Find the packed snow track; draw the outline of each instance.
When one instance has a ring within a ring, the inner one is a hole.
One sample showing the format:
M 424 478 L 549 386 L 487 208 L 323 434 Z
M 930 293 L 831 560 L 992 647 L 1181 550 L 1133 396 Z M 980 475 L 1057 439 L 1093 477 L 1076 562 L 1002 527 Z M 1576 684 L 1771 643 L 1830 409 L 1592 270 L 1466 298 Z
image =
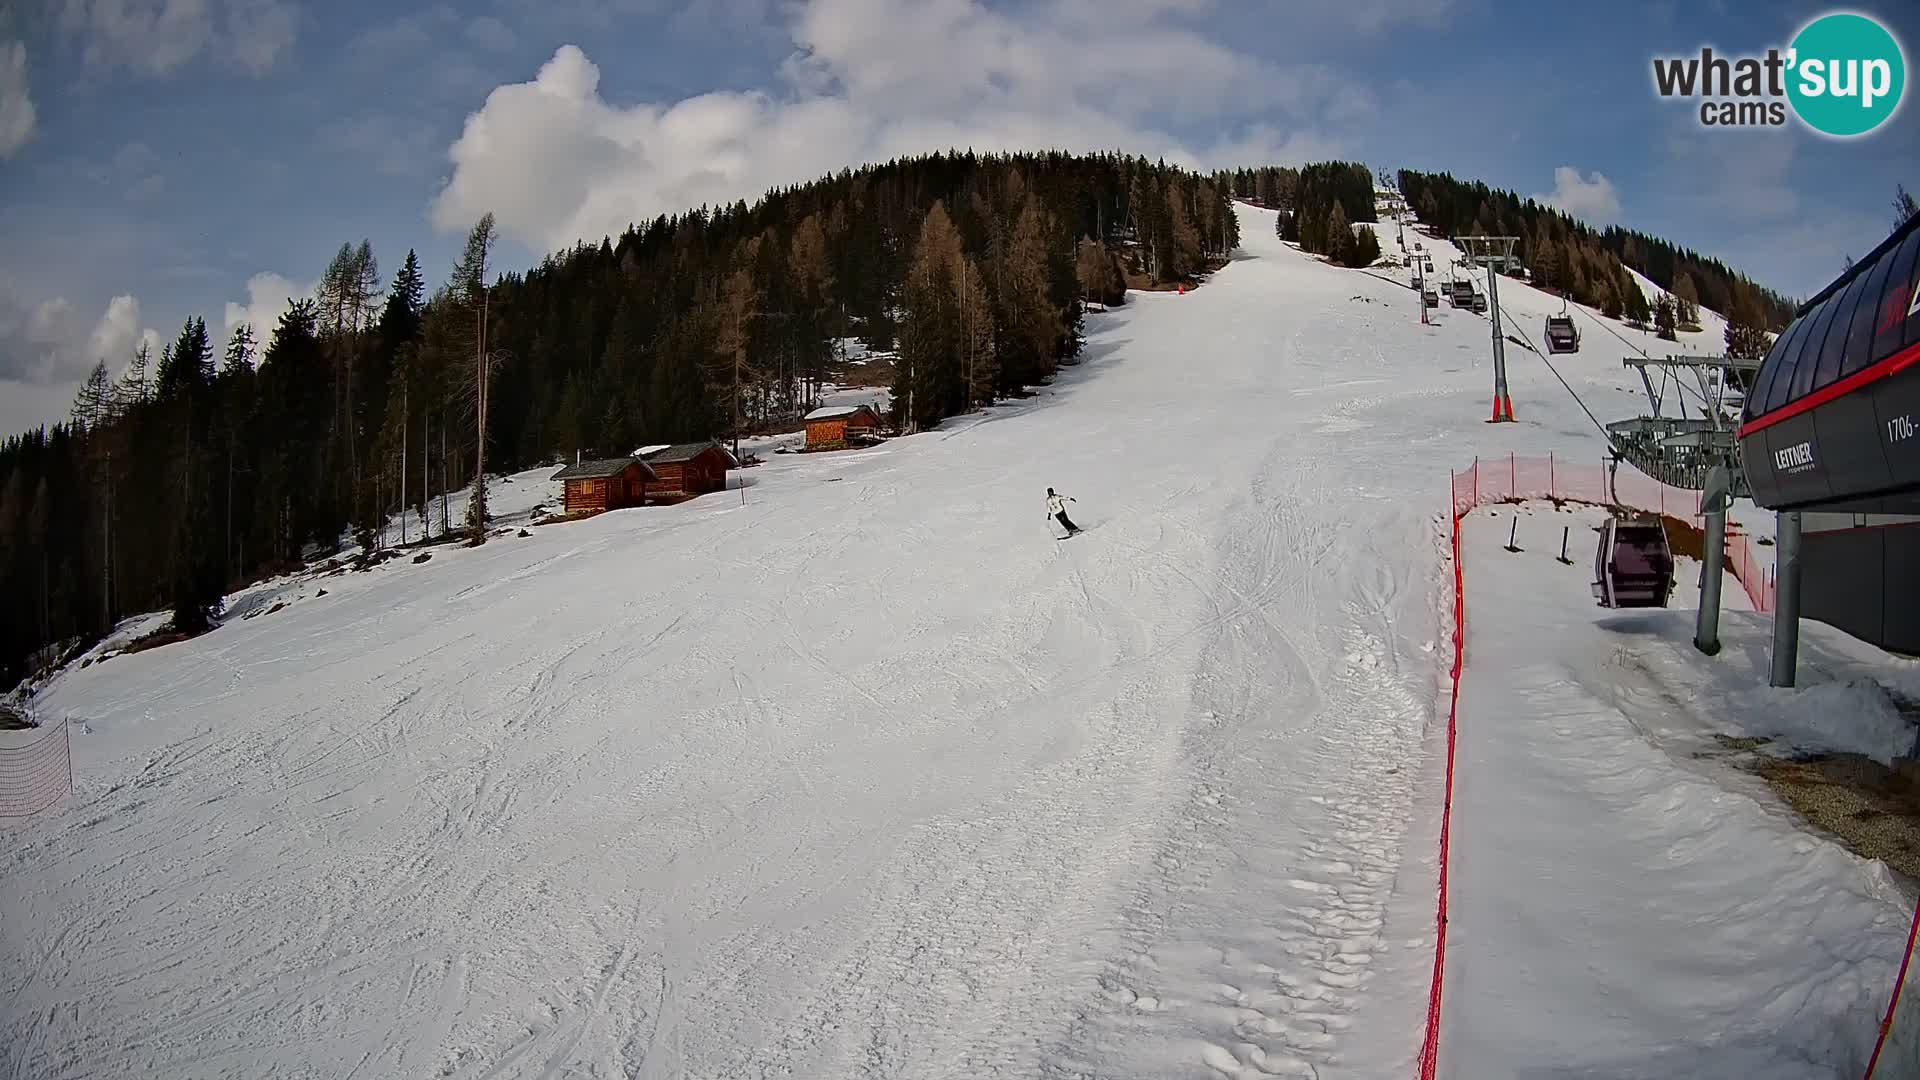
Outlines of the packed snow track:
M 1484 320 L 1422 329 L 1404 289 L 1317 264 L 1276 241 L 1269 213 L 1242 207 L 1245 254 L 1192 293 L 1143 295 L 1090 323 L 1087 359 L 1037 396 L 870 450 L 773 458 L 734 490 L 667 509 L 627 510 L 316 582 L 284 610 L 63 676 L 42 704 L 75 720 L 76 794 L 56 811 L 10 829 L 0 883 L 0 1074 L 22 1077 L 962 1077 L 1379 1076 L 1401 1074 L 1417 1049 L 1431 957 L 1432 901 L 1446 466 L 1471 457 L 1486 401 Z M 1047 485 L 1071 496 L 1083 537 L 1056 544 L 1043 505 Z

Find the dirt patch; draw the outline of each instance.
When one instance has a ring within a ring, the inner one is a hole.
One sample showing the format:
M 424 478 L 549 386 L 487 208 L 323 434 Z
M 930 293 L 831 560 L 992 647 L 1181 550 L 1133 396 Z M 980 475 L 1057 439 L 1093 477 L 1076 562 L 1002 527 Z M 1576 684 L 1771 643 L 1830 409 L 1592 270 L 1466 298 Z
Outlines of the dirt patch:
M 896 366 L 893 357 L 882 354 L 871 354 L 866 360 L 838 362 L 829 367 L 829 378 L 838 386 L 844 389 L 875 388 L 892 387 L 896 376 Z
M 582 520 L 606 512 L 601 510 L 583 510 L 569 513 L 551 514 L 539 517 L 529 522 L 531 526 L 538 526 Z M 415 561 L 424 561 L 423 558 Z
M 1812 823 L 1839 838 L 1849 849 L 1864 857 L 1883 860 L 1898 873 L 1920 881 L 1920 791 L 1894 771 L 1872 759 L 1856 754 L 1821 754 L 1790 760 L 1762 759 L 1753 767 L 1783 799 Z
M 1174 292 L 1194 289 L 1205 283 L 1210 275 L 1227 265 L 1226 261 L 1216 259 L 1205 264 L 1196 274 L 1189 278 L 1164 281 L 1155 281 L 1143 272 L 1137 272 L 1129 268 L 1122 274 L 1127 290 L 1147 292 Z
M 196 635 L 183 633 L 173 630 L 170 626 L 150 633 L 134 640 L 121 650 L 120 655 L 130 655 L 190 639 Z

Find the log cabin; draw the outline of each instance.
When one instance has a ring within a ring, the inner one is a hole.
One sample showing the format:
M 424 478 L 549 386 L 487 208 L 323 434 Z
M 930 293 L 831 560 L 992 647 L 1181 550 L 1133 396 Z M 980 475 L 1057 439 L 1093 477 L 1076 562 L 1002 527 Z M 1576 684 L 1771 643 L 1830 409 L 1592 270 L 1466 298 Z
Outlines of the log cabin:
M 850 436 L 873 433 L 879 426 L 879 415 L 870 405 L 824 407 L 813 410 L 804 417 L 806 428 L 805 449 L 810 451 L 845 448 Z
M 640 459 L 653 470 L 658 480 L 647 484 L 648 498 L 682 499 L 725 489 L 727 469 L 737 468 L 737 463 L 731 454 L 716 442 L 706 441 L 647 448 L 641 452 Z
M 660 477 L 648 463 L 632 457 L 586 460 L 565 467 L 550 478 L 565 483 L 564 508 L 566 513 L 595 512 L 641 505 Z

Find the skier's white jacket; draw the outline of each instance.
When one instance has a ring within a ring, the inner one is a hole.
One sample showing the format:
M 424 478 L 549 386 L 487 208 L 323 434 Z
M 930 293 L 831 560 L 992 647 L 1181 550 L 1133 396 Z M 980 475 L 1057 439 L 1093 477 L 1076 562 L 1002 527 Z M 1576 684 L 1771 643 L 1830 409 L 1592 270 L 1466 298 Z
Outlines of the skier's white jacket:
M 1057 494 L 1052 494 L 1048 496 L 1047 504 L 1049 514 L 1057 516 L 1064 511 L 1065 505 L 1065 499 L 1061 496 Z

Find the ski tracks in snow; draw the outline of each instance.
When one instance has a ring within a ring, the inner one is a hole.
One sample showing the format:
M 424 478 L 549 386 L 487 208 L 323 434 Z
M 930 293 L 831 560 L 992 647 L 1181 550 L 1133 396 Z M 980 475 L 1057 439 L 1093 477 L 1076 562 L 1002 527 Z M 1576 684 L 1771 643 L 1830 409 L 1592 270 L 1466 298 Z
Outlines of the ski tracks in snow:
M 1426 546 L 1395 548 L 1405 533 L 1423 531 L 1425 519 L 1389 502 L 1346 498 L 1357 488 L 1380 480 L 1328 453 L 1318 437 L 1327 429 L 1363 433 L 1367 411 L 1398 398 L 1388 395 L 1336 409 L 1334 422 L 1265 439 L 1247 489 L 1218 524 L 1175 525 L 1219 538 L 1212 567 L 1163 564 L 1212 599 L 1204 654 L 1191 691 L 1196 718 L 1182 742 L 1186 793 L 1146 855 L 1097 976 L 1099 991 L 1044 1057 L 1046 1075 L 1062 1077 L 1189 1075 L 1198 1067 L 1224 1077 L 1320 1077 L 1340 1074 L 1354 1059 L 1348 1033 L 1381 1010 L 1368 993 L 1380 957 L 1390 949 L 1389 910 L 1415 800 L 1435 657 L 1401 630 L 1408 614 L 1430 619 Z M 1320 360 L 1328 370 L 1355 370 L 1380 359 L 1337 354 Z M 1294 353 L 1303 381 L 1319 377 L 1296 332 Z

